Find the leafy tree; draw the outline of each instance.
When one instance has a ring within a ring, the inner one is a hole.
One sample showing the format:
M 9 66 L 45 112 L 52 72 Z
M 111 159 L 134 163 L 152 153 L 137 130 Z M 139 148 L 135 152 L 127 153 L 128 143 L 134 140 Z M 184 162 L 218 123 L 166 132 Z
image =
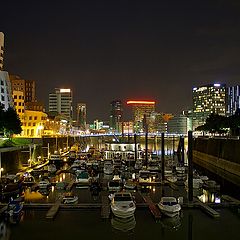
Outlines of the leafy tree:
M 20 120 L 18 114 L 17 114 L 15 109 L 11 107 L 10 107 L 5 111 L 1 112 L 2 116 L 1 116 L 4 134 L 5 135 L 9 137 L 10 137 L 14 134 L 20 134 L 22 130 L 21 125 L 22 125 Z
M 206 123 L 204 125 L 197 127 L 198 128 L 195 130 L 201 131 L 206 131 L 210 133 L 218 133 L 220 134 L 225 133 L 228 131 L 226 130 L 228 127 L 228 122 L 226 117 L 218 115 L 219 114 L 211 113 L 206 120 Z

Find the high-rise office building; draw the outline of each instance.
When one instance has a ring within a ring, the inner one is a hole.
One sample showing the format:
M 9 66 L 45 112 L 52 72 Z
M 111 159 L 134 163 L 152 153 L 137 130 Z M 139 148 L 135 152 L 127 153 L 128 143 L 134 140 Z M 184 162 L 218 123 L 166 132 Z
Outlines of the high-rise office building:
M 122 106 L 122 102 L 119 100 L 115 100 L 110 103 L 111 108 L 110 111 L 110 124 L 109 122 L 110 130 L 112 130 L 117 132 L 121 132 L 121 126 L 123 111 Z
M 79 130 L 85 131 L 86 129 L 86 104 L 84 103 L 78 103 L 77 106 L 77 126 L 81 129 Z
M 227 90 L 227 115 L 230 116 L 235 114 L 236 110 L 240 108 L 240 86 L 238 85 L 236 86 L 228 87 Z
M 1 31 L 0 34 L 0 70 L 3 70 L 3 66 L 4 56 L 4 35 Z
M 210 114 L 213 113 L 224 116 L 226 115 L 226 84 L 209 84 L 207 85 L 198 87 L 194 87 L 192 92 L 193 96 L 193 109 L 192 114 L 193 130 L 198 126 L 203 125 Z
M 155 112 L 155 101 L 142 101 L 136 100 L 138 101 L 127 101 L 127 104 L 132 106 L 134 121 L 134 130 L 135 132 L 139 132 L 143 131 L 146 127 L 147 121 L 149 117 L 152 112 Z
M 36 84 L 34 80 L 27 80 L 23 79 L 19 76 L 15 75 L 9 75 L 12 87 L 12 91 L 22 91 L 24 95 L 25 103 L 30 102 L 36 102 Z
M 55 93 L 50 93 L 49 96 L 49 112 L 55 112 L 68 118 L 69 120 L 72 119 L 72 93 L 71 89 L 69 89 L 55 88 Z
M 11 84 L 9 78 L 8 72 L 0 70 L 0 103 L 3 107 L 4 110 L 6 110 L 10 107 L 13 107 L 13 102 L 12 95 Z

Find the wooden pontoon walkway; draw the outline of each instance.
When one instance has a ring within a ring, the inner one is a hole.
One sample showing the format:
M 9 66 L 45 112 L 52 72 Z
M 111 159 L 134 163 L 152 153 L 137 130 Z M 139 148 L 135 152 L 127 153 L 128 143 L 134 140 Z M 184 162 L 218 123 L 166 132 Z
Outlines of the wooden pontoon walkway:
M 155 220 L 159 220 L 161 217 L 161 213 L 159 209 L 149 196 L 144 196 L 142 195 L 143 200 L 148 204 L 148 207 L 155 219 Z
M 110 216 L 110 205 L 109 201 L 108 196 L 107 194 L 102 194 L 101 198 L 102 202 L 101 213 L 101 217 L 104 219 L 108 219 Z

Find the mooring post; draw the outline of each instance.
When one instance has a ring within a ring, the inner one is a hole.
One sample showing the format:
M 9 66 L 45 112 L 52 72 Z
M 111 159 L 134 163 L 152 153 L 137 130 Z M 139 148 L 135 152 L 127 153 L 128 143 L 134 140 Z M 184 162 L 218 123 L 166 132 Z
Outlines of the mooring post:
M 184 136 L 181 136 L 180 138 L 180 142 L 181 156 L 181 164 L 183 167 L 184 164 L 184 160 L 185 162 L 184 157 L 184 150 L 185 152 L 184 145 Z
M 164 174 L 165 166 L 164 162 L 164 158 L 165 154 L 164 147 L 165 143 L 164 145 L 164 132 L 162 132 L 161 135 L 161 159 L 162 171 L 161 169 L 162 173 L 162 180 L 163 182 L 165 177 Z
M 188 131 L 188 198 L 189 202 L 192 202 L 193 200 L 193 164 L 192 160 L 193 156 L 192 150 L 193 144 L 192 145 L 193 141 L 192 131 Z
M 135 157 L 135 161 L 137 161 L 137 137 L 135 132 L 134 137 L 134 143 Z
M 148 132 L 146 128 L 145 139 L 145 164 L 147 167 L 148 163 Z

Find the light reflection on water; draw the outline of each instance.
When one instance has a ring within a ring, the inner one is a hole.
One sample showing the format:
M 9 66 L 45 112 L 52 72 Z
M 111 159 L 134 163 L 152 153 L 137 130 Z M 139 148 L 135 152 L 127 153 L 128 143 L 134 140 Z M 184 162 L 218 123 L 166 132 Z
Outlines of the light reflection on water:
M 7 226 L 10 232 L 11 239 L 37 240 L 48 239 L 71 239 L 87 237 L 89 239 L 131 239 L 144 240 L 152 238 L 167 240 L 180 239 L 189 240 L 216 239 L 220 240 L 225 239 L 235 239 L 240 233 L 239 225 L 240 221 L 239 215 L 229 210 L 224 209 L 220 210 L 221 218 L 215 219 L 210 217 L 198 209 L 184 209 L 180 218 L 176 219 L 163 218 L 159 222 L 155 222 L 148 209 L 136 209 L 135 218 L 131 219 L 127 222 L 123 221 L 119 221 L 114 218 L 104 221 L 100 217 L 100 210 L 82 210 L 73 211 L 61 210 L 53 221 L 48 221 L 45 217 L 46 211 L 35 210 L 25 211 L 24 217 L 22 222 L 15 226 Z

